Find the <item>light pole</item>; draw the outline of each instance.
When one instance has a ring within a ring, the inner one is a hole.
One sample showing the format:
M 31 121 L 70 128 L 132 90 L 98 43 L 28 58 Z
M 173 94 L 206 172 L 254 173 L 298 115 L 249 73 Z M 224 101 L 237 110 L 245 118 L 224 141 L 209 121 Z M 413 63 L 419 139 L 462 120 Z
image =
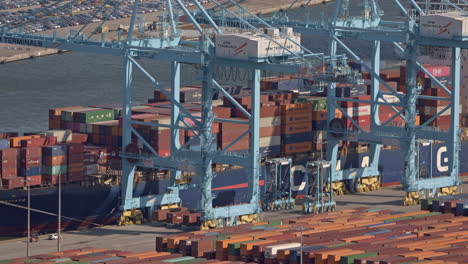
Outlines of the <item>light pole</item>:
M 30 206 L 31 208 L 30 201 L 30 183 L 31 179 L 30 178 L 26 178 L 25 180 L 27 187 L 27 257 L 31 256 L 30 255 L 30 242 L 31 238 L 30 225 Z
M 306 229 L 305 227 L 300 227 L 296 229 L 299 231 L 300 231 L 300 264 L 303 264 L 303 230 L 307 230 Z
M 58 222 L 57 235 L 58 235 L 57 242 L 57 250 L 58 252 L 61 251 L 61 180 L 62 176 L 61 173 L 58 177 L 58 220 L 57 218 Z

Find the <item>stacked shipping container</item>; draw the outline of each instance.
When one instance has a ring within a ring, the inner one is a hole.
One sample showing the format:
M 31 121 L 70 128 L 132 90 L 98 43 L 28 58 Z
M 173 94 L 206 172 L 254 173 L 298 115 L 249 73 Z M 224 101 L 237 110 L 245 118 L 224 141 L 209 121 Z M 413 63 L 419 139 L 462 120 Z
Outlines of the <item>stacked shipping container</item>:
M 448 263 L 463 263 L 467 256 L 466 248 L 467 240 L 462 230 L 468 218 L 464 217 L 456 217 L 452 214 L 442 215 L 438 212 L 421 211 L 405 213 L 388 210 L 357 208 L 318 215 L 297 217 L 293 219 L 278 220 L 212 230 L 201 231 L 156 238 L 156 251 L 178 253 L 185 256 L 216 259 L 220 263 L 231 263 L 235 261 L 261 263 L 302 263 L 314 263 L 376 263 L 411 263 L 415 262 L 442 263 L 453 261 Z

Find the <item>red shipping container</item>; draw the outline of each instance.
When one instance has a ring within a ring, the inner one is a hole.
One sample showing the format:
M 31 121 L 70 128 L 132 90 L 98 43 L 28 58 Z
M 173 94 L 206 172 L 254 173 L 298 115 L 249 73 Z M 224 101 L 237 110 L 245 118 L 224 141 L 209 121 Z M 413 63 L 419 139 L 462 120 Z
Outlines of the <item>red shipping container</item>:
M 26 178 L 30 180 L 30 181 L 25 183 L 25 186 L 29 185 L 30 186 L 37 186 L 42 184 L 42 175 L 39 175 L 35 176 L 29 176 Z
M 84 149 L 84 145 L 83 144 L 79 144 L 71 143 L 72 144 L 68 144 L 68 155 L 80 153 L 83 153 Z
M 212 110 L 215 115 L 215 117 L 222 118 L 227 118 L 231 117 L 231 108 L 227 107 L 215 106 L 217 107 L 213 107 Z
M 28 148 L 22 148 L 20 151 L 20 166 L 25 168 L 30 167 L 34 167 L 43 165 L 42 164 L 42 148 L 40 147 L 30 147 Z
M 185 214 L 189 214 L 189 212 L 172 212 L 167 214 L 167 221 L 172 224 L 182 224 L 183 222 L 183 215 Z
M 18 170 L 15 166 L 14 168 L 0 168 L 0 178 L 5 179 L 10 179 L 14 178 L 18 176 Z
M 352 119 L 357 122 L 356 123 L 364 129 L 368 128 L 370 125 L 370 115 L 366 115 L 368 116 L 364 116 L 354 117 Z M 354 128 L 354 126 L 352 122 L 347 118 L 343 117 L 342 119 L 344 122 L 346 127 L 350 128 Z
M 17 167 L 18 155 L 18 149 L 13 148 L 10 148 L 6 149 L 0 150 L 0 168 L 15 168 Z
M 5 186 L 3 187 L 8 189 L 19 188 L 25 186 L 25 179 L 22 177 L 13 177 L 15 178 L 6 179 L 2 179 L 2 185 Z
M 31 139 L 21 140 L 20 144 L 22 148 L 23 147 L 37 147 L 44 146 L 46 141 L 46 138 L 35 138 Z
M 220 133 L 222 134 L 218 134 L 218 144 L 219 148 L 224 149 L 234 141 L 240 134 L 227 134 L 229 135 L 224 134 Z M 233 151 L 248 150 L 249 148 L 249 136 L 248 134 L 245 136 L 229 148 L 227 151 Z

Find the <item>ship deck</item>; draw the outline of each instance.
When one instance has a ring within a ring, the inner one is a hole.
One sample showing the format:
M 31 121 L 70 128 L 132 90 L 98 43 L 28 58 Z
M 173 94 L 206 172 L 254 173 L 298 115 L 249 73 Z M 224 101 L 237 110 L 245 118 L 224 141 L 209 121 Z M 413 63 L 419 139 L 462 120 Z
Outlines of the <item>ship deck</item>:
M 62 234 L 62 250 L 72 249 L 82 247 L 99 247 L 118 250 L 141 251 L 155 250 L 155 236 L 187 231 L 178 229 L 165 227 L 155 223 L 147 223 L 142 225 L 122 226 L 107 226 L 99 228 L 66 232 Z M 388 187 L 380 190 L 364 193 L 345 195 L 336 197 L 337 205 L 338 210 L 361 207 L 388 209 L 407 212 L 420 210 L 420 205 L 408 206 L 401 206 L 404 193 L 400 187 Z M 17 258 L 26 256 L 26 239 L 22 238 L 12 240 L 0 241 L 0 260 Z M 34 255 L 56 251 L 57 241 L 51 240 L 47 240 L 48 236 L 40 236 L 38 243 L 31 243 L 31 249 L 32 255 Z M 261 217 L 265 220 L 281 219 L 291 217 L 300 214 L 300 205 L 298 205 L 295 210 L 263 213 Z M 462 189 L 464 193 L 468 193 L 468 177 L 462 177 L 463 182 Z

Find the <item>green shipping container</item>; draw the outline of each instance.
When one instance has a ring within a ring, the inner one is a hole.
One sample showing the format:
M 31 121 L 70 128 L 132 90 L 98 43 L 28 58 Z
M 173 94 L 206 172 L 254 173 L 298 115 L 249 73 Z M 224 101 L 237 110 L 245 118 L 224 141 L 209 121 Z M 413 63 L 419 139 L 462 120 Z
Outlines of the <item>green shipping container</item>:
M 316 111 L 325 110 L 327 105 L 327 99 L 323 97 L 324 98 L 314 98 L 309 101 L 312 103 L 312 107 L 313 111 Z
M 386 219 L 382 220 L 386 223 L 389 222 L 393 222 L 397 221 L 406 220 L 413 219 L 413 217 L 411 216 L 405 216 L 403 217 L 394 218 L 388 219 Z
M 442 214 L 439 212 L 431 212 L 429 213 L 421 214 L 412 216 L 413 219 L 428 217 Z
M 55 166 L 43 166 L 43 172 L 41 173 L 48 175 L 63 175 L 67 174 L 68 170 L 68 166 L 66 165 L 59 165 Z
M 342 256 L 340 259 L 340 264 L 353 264 L 355 260 L 355 259 L 364 258 L 368 257 L 377 256 L 378 254 L 374 252 L 367 252 L 369 253 L 353 254 L 355 255 Z
M 282 220 L 270 220 L 266 226 L 269 227 L 277 226 L 282 225 Z
M 72 260 L 69 258 L 58 258 L 56 259 L 55 259 L 50 260 L 58 263 L 59 262 L 68 262 Z
M 100 110 L 90 111 L 77 113 L 80 123 L 90 123 L 94 122 L 107 121 L 114 120 L 115 118 L 115 111 L 111 109 L 102 109 Z
M 354 242 L 344 242 L 346 243 L 342 243 L 331 245 L 325 247 L 330 248 L 331 248 L 343 246 L 355 244 Z
M 39 259 L 30 259 L 23 262 L 26 263 L 33 263 L 40 262 L 43 260 Z
M 12 261 L 10 260 L 0 260 L 0 264 L 4 264 L 9 263 Z

